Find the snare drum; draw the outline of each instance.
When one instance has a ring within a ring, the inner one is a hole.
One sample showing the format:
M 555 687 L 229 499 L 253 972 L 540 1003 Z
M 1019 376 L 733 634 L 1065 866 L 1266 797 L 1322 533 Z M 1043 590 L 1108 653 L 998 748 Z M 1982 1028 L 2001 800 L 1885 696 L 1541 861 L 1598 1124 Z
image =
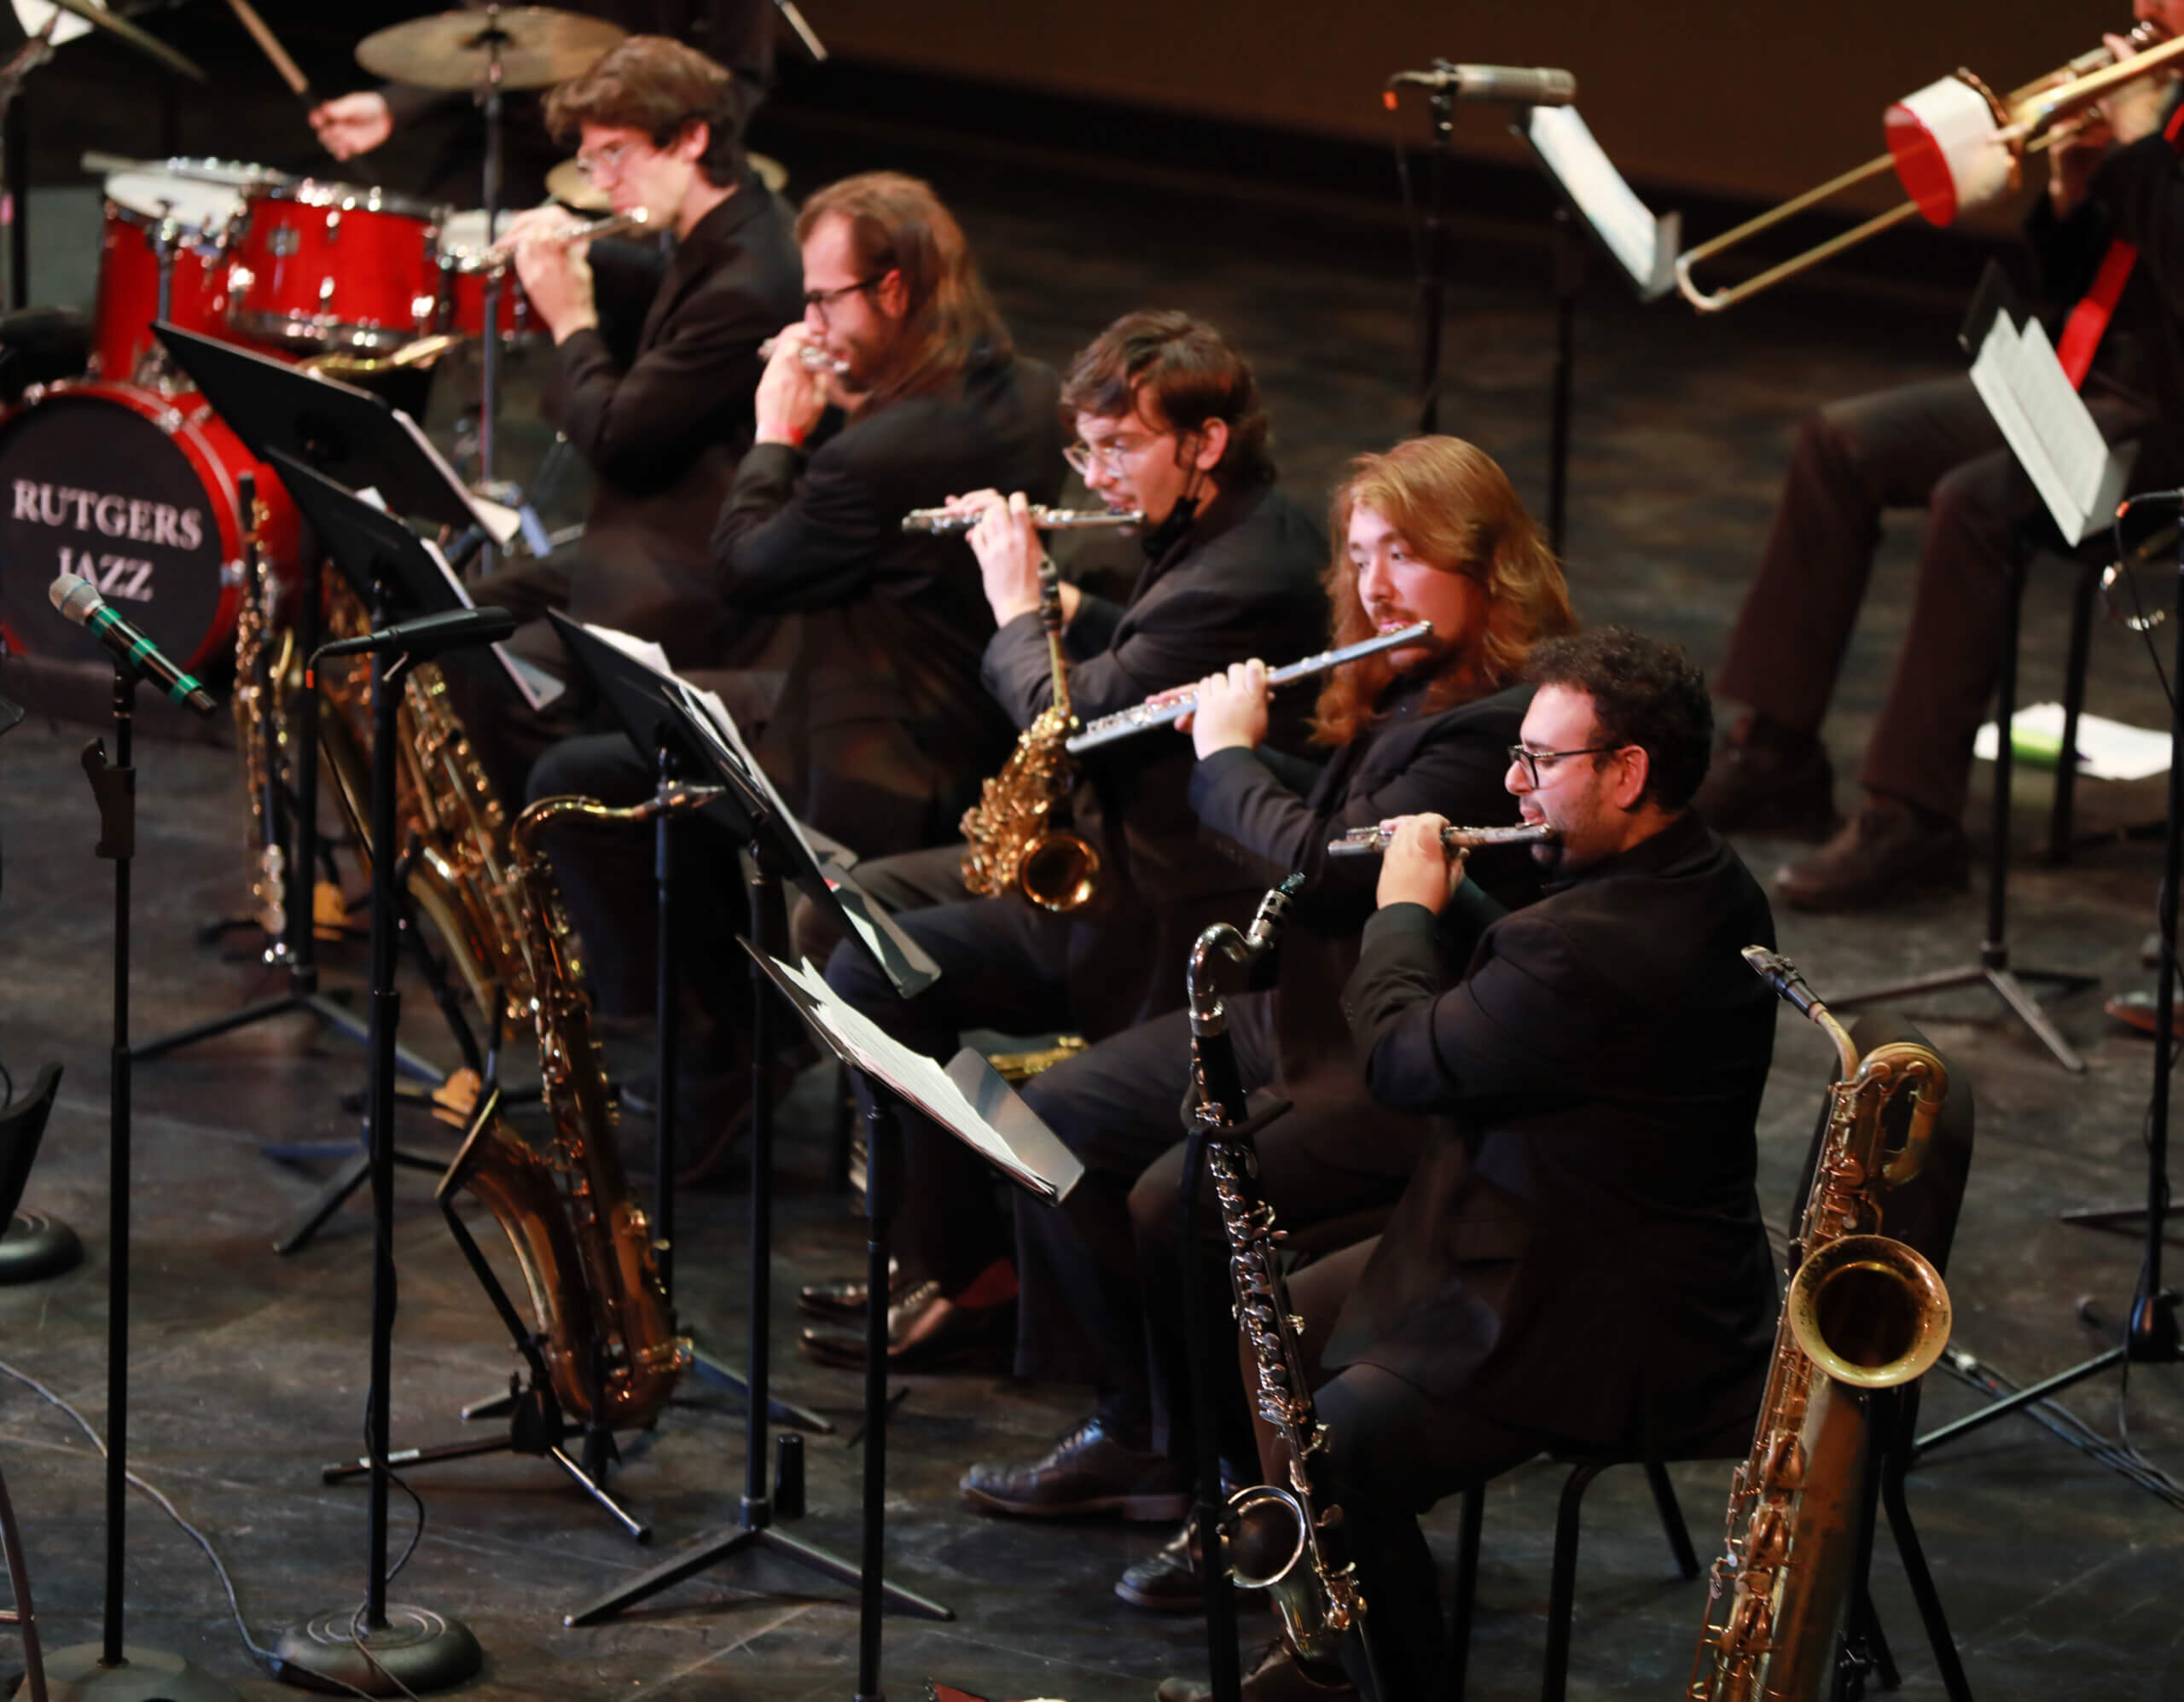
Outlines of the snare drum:
M 431 331 L 437 305 L 438 233 L 444 209 L 366 188 L 302 180 L 249 191 L 231 250 L 227 319 L 235 335 L 276 348 L 389 352 Z
M 531 307 L 508 254 L 493 255 L 486 238 L 486 218 L 482 209 L 453 212 L 444 221 L 439 239 L 440 296 L 438 328 L 444 333 L 482 338 L 486 329 L 485 296 L 488 273 L 498 263 L 501 271 L 497 321 L 504 341 L 518 343 L 530 340 L 538 331 Z
M 61 658 L 89 653 L 51 608 L 49 585 L 61 572 L 79 573 L 181 666 L 196 671 L 231 649 L 243 570 L 237 477 L 253 471 L 267 517 L 260 547 L 270 568 L 286 583 L 298 578 L 299 520 L 296 511 L 272 470 L 258 463 L 194 392 L 171 398 L 138 386 L 98 382 L 55 386 L 0 418 L 0 630 L 13 652 Z
M 92 375 L 123 384 L 135 381 L 142 359 L 154 346 L 148 327 L 160 316 L 161 256 L 169 257 L 171 293 L 166 317 L 184 329 L 225 339 L 227 247 L 231 229 L 244 205 L 241 192 L 231 184 L 156 168 L 112 174 L 107 179 L 91 368 Z M 224 168 L 224 162 L 177 160 L 171 164 L 194 172 Z

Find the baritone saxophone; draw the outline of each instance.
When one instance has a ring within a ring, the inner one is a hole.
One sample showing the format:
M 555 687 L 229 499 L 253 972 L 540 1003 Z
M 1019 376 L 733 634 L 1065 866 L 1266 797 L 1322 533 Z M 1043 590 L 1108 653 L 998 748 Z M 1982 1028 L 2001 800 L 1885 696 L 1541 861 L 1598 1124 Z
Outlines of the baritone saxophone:
M 1868 1392 L 1913 1381 L 1933 1364 L 1947 1345 L 1952 1317 L 1949 1293 L 1931 1263 L 1908 1245 L 1879 1234 L 1883 1195 L 1917 1176 L 1949 1087 L 1940 1056 L 1915 1043 L 1890 1043 L 1863 1054 L 1786 958 L 1755 945 L 1743 956 L 1777 992 L 1825 1030 L 1838 1049 L 1841 1078 L 1830 1088 L 1827 1121 L 1797 1242 L 1769 1374 L 1750 1455 L 1734 1474 L 1727 1513 L 1727 1547 L 1713 1564 L 1706 1617 L 1686 1695 L 1689 1702 L 1811 1702 L 1831 1681 L 1834 1647 L 1855 1567 L 1862 1485 L 1871 1444 Z M 1906 1100 L 1909 1109 L 1901 1147 L 1888 1144 Z

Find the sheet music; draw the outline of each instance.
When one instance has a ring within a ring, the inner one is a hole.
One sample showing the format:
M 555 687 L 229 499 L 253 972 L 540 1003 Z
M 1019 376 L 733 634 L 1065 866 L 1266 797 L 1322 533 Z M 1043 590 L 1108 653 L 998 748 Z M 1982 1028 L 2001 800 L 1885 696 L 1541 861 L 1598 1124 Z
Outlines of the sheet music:
M 994 1126 L 986 1109 L 973 1102 L 952 1074 L 934 1060 L 903 1044 L 863 1014 L 837 997 L 807 958 L 797 967 L 761 956 L 776 980 L 791 990 L 799 1006 L 831 1045 L 860 1069 L 879 1078 L 1020 1184 L 1047 1200 L 1065 1195 L 1082 1170 L 1053 1178 L 1036 1169 Z M 1067 1152 L 1018 1100 L 1011 1107 L 1012 1121 L 1031 1127 L 1044 1136 L 1043 1159 L 1060 1168 L 1069 1162 Z
M 1664 293 L 1671 279 L 1678 218 L 1657 219 L 1613 166 L 1575 107 L 1541 107 L 1529 109 L 1526 134 L 1545 165 L 1642 294 L 1648 299 Z
M 471 492 L 412 418 L 401 409 L 390 409 L 388 412 L 453 491 L 459 496 L 480 526 L 484 527 L 496 546 L 505 546 L 520 529 L 520 518 L 514 510 Z
M 26 38 L 34 38 L 43 32 L 59 9 L 41 0 L 13 0 L 13 9 Z M 49 40 L 56 47 L 89 34 L 94 26 L 89 21 L 63 11 Z M 104 0 L 91 0 L 102 9 L 107 9 Z
M 2108 519 L 2135 459 L 2136 444 L 2108 446 L 2082 399 L 2069 383 L 2044 329 L 2036 319 L 2019 328 L 2007 312 L 1997 312 L 1969 371 L 1981 398 L 2065 541 L 2074 546 Z
M 515 653 L 504 640 L 488 646 L 518 692 L 534 711 L 542 710 L 562 696 L 566 688 L 564 683 Z M 461 608 L 472 608 L 475 606 L 468 590 L 436 542 L 427 537 L 418 539 Z

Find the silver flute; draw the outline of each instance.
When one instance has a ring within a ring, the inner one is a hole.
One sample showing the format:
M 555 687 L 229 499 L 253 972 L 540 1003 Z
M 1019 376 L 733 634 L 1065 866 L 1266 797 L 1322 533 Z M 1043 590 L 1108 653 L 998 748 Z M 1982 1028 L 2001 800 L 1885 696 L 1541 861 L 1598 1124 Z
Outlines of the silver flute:
M 1551 844 L 1559 841 L 1559 830 L 1544 822 L 1500 827 L 1444 827 L 1440 838 L 1443 850 L 1467 850 L 1487 845 L 1507 845 Z M 1395 828 L 1370 826 L 1353 828 L 1327 845 L 1330 856 L 1376 856 L 1384 853 L 1394 839 Z
M 1195 708 L 1195 696 L 1168 701 L 1147 701 L 1092 721 L 1066 742 L 1065 749 L 1072 756 L 1145 731 L 1170 725 Z M 1421 620 L 1403 628 L 1383 632 L 1349 646 L 1321 652 L 1269 671 L 1268 687 L 1277 688 L 1331 671 L 1350 661 L 1404 645 L 1416 644 L 1432 635 L 1432 622 Z
M 799 361 L 809 372 L 845 377 L 850 369 L 848 363 L 828 356 L 820 346 L 807 343 L 799 346 L 797 351 Z M 776 337 L 767 339 L 760 344 L 758 352 L 760 360 L 770 360 L 781 340 Z
M 1035 526 L 1043 531 L 1070 530 L 1138 525 L 1144 521 L 1141 510 L 1073 509 L 1033 504 L 1027 510 Z M 939 535 L 953 535 L 967 532 L 982 520 L 984 510 L 956 512 L 943 508 L 913 509 L 901 522 L 903 532 Z

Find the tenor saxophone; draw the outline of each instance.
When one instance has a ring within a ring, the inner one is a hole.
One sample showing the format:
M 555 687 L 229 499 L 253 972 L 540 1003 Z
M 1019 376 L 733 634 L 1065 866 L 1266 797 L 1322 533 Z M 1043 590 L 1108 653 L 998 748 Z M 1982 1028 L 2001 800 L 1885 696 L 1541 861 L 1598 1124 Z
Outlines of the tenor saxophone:
M 1087 903 L 1096 892 L 1101 861 L 1095 848 L 1082 837 L 1054 828 L 1052 820 L 1066 804 L 1075 779 L 1075 767 L 1064 746 L 1079 726 L 1072 707 L 1060 637 L 1061 619 L 1058 576 L 1051 558 L 1042 561 L 1040 613 L 1048 644 L 1052 686 L 1050 702 L 1020 734 L 1019 742 L 999 775 L 985 781 L 979 801 L 966 811 L 958 827 L 967 841 L 960 868 L 966 888 L 975 896 L 993 896 L 1015 891 L 1050 912 L 1070 913 Z
M 1206 1159 L 1229 1251 L 1229 1272 L 1237 1323 L 1252 1362 L 1248 1392 L 1258 1415 L 1282 1439 L 1288 1483 L 1246 1486 L 1229 1497 L 1227 1548 L 1229 1572 L 1239 1587 L 1269 1590 L 1288 1645 L 1299 1659 L 1331 1662 L 1352 1628 L 1362 1629 L 1366 1604 L 1342 1545 L 1342 1514 L 1328 1496 L 1325 1477 L 1326 1430 L 1318 1421 L 1288 1300 L 1274 1212 L 1263 1196 L 1253 1147 L 1236 1130 L 1244 1120 L 1244 1096 L 1223 1006 L 1212 972 L 1217 953 L 1247 965 L 1273 950 L 1303 876 L 1293 875 L 1267 895 L 1247 933 L 1223 922 L 1205 930 L 1194 945 L 1187 973 L 1196 1120 L 1207 1130 Z
M 1690 1702 L 1811 1702 L 1831 1680 L 1833 1648 L 1854 1566 L 1869 1434 L 1867 1394 L 1920 1377 L 1946 1347 L 1952 1317 L 1948 1292 L 1931 1263 L 1908 1245 L 1879 1234 L 1882 1194 L 1916 1176 L 1948 1089 L 1946 1069 L 1934 1051 L 1908 1042 L 1886 1044 L 1861 1056 L 1844 1028 L 1812 994 L 1789 960 L 1756 946 L 1743 954 L 1758 974 L 1831 1036 L 1840 1054 L 1840 1078 L 1830 1089 L 1827 1123 L 1793 1255 L 1794 1263 L 1751 1450 L 1732 1479 L 1724 1551 L 1712 1565 L 1707 1613 L 1686 1695 Z M 1902 1147 L 1890 1150 L 1891 1107 L 1910 1100 Z
M 595 1430 L 642 1427 L 659 1411 L 694 1356 L 691 1342 L 675 1333 L 648 1217 L 631 1195 L 616 1144 L 615 1119 L 557 884 L 538 840 L 542 832 L 563 822 L 619 823 L 648 820 L 664 806 L 657 800 L 620 810 L 581 797 L 541 799 L 520 814 L 509 834 L 509 854 L 528 941 L 544 1104 L 549 1114 L 550 1139 L 535 1144 L 505 1118 L 495 1115 L 465 1150 L 443 1188 L 467 1189 L 485 1205 L 507 1234 L 530 1297 L 552 1390 L 562 1412 Z M 712 793 L 694 788 L 665 807 L 701 802 Z

